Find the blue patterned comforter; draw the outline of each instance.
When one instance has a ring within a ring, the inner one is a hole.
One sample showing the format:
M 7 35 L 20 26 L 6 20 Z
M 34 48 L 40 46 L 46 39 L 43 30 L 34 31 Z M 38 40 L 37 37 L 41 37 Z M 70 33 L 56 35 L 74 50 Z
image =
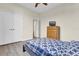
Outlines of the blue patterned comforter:
M 42 39 L 35 39 L 27 40 L 25 46 L 29 46 L 27 47 L 29 48 L 38 56 L 79 56 L 79 41 L 73 41 L 69 42 L 65 41 L 59 41 L 45 38 L 40 38 Z

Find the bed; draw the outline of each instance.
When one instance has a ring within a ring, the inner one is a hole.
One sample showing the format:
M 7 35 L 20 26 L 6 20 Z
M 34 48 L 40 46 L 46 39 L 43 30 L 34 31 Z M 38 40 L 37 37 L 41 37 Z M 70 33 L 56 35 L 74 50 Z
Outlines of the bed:
M 23 46 L 23 51 L 25 52 L 28 51 L 31 55 L 32 53 L 32 57 L 33 55 L 36 56 L 79 56 L 79 41 L 70 41 L 72 42 L 62 41 L 54 40 L 46 38 L 36 38 L 38 39 L 33 39 L 27 40 L 25 44 Z

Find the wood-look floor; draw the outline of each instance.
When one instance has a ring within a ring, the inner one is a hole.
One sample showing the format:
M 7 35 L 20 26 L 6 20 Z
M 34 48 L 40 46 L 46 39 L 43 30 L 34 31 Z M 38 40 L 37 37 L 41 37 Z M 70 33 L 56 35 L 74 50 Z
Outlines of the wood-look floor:
M 26 51 L 24 54 L 23 50 L 23 46 L 24 42 L 16 42 L 18 43 L 14 43 L 5 45 L 0 46 L 0 56 L 30 56 Z

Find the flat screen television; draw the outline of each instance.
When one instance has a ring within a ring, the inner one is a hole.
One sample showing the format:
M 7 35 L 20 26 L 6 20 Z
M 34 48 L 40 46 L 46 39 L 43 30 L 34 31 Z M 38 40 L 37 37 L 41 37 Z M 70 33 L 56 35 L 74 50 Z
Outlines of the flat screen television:
M 49 26 L 56 26 L 56 21 L 49 21 Z

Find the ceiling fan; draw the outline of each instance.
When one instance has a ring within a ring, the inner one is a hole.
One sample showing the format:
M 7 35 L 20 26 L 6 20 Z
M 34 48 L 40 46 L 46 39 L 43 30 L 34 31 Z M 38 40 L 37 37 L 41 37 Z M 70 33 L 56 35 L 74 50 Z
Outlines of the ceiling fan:
M 42 4 L 40 3 L 36 3 L 35 5 L 35 9 L 39 4 Z M 45 3 L 42 3 L 43 5 L 47 6 L 49 4 Z

